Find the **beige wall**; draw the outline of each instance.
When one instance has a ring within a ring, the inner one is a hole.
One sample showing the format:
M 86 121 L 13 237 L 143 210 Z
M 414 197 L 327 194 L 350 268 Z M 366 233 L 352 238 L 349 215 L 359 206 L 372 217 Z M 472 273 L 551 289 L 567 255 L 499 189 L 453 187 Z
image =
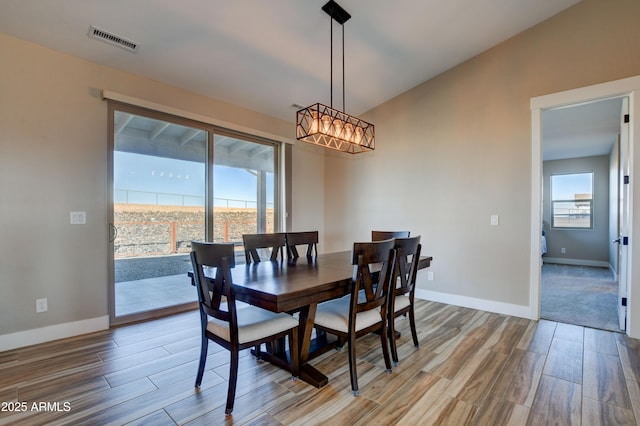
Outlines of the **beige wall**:
M 292 178 L 291 185 L 292 189 L 291 224 L 291 231 L 300 231 L 319 230 L 318 252 L 325 252 L 325 237 L 323 208 L 324 208 L 324 149 L 314 145 L 303 143 L 297 143 L 292 150 Z
M 487 301 L 487 310 L 499 303 L 504 310 L 516 313 L 529 311 L 518 307 L 529 305 L 531 226 L 531 120 L 530 99 L 541 95 L 623 78 L 640 74 L 640 2 L 633 0 L 614 1 L 584 0 L 579 4 L 369 112 L 364 118 L 376 125 L 376 152 L 354 159 L 330 157 L 326 160 L 325 201 L 327 246 L 344 249 L 354 240 L 367 238 L 371 228 L 407 228 L 423 237 L 423 253 L 433 255 L 434 280 L 428 282 L 421 273 L 419 288 L 425 292 L 454 302 Z M 499 214 L 500 226 L 490 226 L 491 214 Z

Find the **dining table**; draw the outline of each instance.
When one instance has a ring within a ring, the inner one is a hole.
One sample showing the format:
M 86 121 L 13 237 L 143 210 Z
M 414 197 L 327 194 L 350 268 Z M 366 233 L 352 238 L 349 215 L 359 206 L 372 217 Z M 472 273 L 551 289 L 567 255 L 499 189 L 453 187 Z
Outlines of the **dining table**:
M 322 302 L 342 297 L 350 293 L 354 280 L 354 268 L 351 250 L 320 254 L 310 257 L 303 256 L 298 258 L 259 262 L 243 265 L 237 265 L 232 270 L 233 288 L 237 300 L 274 312 L 297 313 L 299 320 L 299 345 L 300 379 L 317 387 L 322 387 L 328 383 L 328 377 L 309 363 L 312 353 L 312 335 L 317 305 Z M 283 344 L 279 348 L 259 354 L 262 358 L 288 369 Z M 431 256 L 421 256 L 419 260 L 419 269 L 429 267 L 432 260 Z M 321 349 L 313 353 L 322 353 Z

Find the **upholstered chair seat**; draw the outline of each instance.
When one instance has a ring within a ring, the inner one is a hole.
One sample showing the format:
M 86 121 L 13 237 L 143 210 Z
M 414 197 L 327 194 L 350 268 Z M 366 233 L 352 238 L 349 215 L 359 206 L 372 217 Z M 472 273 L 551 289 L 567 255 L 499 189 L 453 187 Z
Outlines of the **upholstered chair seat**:
M 263 339 L 269 336 L 284 332 L 298 325 L 297 320 L 292 316 L 284 313 L 278 314 L 259 308 L 251 306 L 247 306 L 238 309 L 238 314 L 237 318 L 238 322 L 238 343 L 241 344 Z M 210 317 L 207 326 L 208 331 L 230 343 L 230 337 L 229 322 Z M 222 310 L 228 310 L 225 306 Z

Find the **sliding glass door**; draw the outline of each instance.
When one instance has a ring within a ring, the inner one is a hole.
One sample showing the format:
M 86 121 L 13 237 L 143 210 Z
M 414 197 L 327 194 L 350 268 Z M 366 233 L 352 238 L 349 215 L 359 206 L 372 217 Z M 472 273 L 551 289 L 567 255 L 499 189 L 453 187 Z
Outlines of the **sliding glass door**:
M 214 242 L 235 242 L 239 249 L 242 242 L 242 234 L 274 232 L 278 228 L 275 219 L 274 199 L 276 198 L 275 173 L 276 145 L 249 140 L 245 137 L 221 134 L 214 135 Z M 244 256 L 238 256 L 238 261 L 243 262 Z
M 190 240 L 206 240 L 206 203 L 208 140 L 211 130 L 204 127 L 198 127 L 174 120 L 165 119 L 126 108 L 113 111 L 112 217 L 111 230 L 113 277 L 112 322 L 117 323 L 123 318 L 135 318 L 158 315 L 179 307 L 185 308 L 196 303 L 196 294 L 186 273 L 190 270 Z
M 144 319 L 195 308 L 196 293 L 187 274 L 191 268 L 189 254 L 191 240 L 235 243 L 238 263 L 243 262 L 242 234 L 279 231 L 278 186 L 278 171 L 279 145 L 274 142 L 215 128 L 209 125 L 113 102 L 110 107 L 112 161 L 110 165 L 110 241 L 111 323 L 115 324 Z

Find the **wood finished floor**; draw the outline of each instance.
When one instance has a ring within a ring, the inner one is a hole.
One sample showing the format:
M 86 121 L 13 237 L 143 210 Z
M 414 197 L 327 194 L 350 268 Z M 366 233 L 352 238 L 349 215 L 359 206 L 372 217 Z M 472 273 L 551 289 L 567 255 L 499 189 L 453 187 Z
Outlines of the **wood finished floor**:
M 294 382 L 286 372 L 254 358 L 246 351 L 241 359 L 235 408 L 231 420 L 224 417 L 228 373 L 228 352 L 211 343 L 202 388 L 194 389 L 199 347 L 199 320 L 196 312 L 0 353 L 0 399 L 5 410 L 16 401 L 27 403 L 27 412 L 0 412 L 0 424 L 147 425 L 206 425 L 229 424 L 268 425 L 348 424 L 529 425 L 637 425 L 640 420 L 640 341 L 615 333 L 542 320 L 538 322 L 419 300 L 417 314 L 420 350 L 413 348 L 407 319 L 398 319 L 400 364 L 389 374 L 385 373 L 377 335 L 361 338 L 357 345 L 360 397 L 351 395 L 346 351 L 331 351 L 312 363 L 331 378 L 328 386 L 318 390 L 299 380 Z M 48 410 L 32 410 L 34 402 L 51 403 Z

